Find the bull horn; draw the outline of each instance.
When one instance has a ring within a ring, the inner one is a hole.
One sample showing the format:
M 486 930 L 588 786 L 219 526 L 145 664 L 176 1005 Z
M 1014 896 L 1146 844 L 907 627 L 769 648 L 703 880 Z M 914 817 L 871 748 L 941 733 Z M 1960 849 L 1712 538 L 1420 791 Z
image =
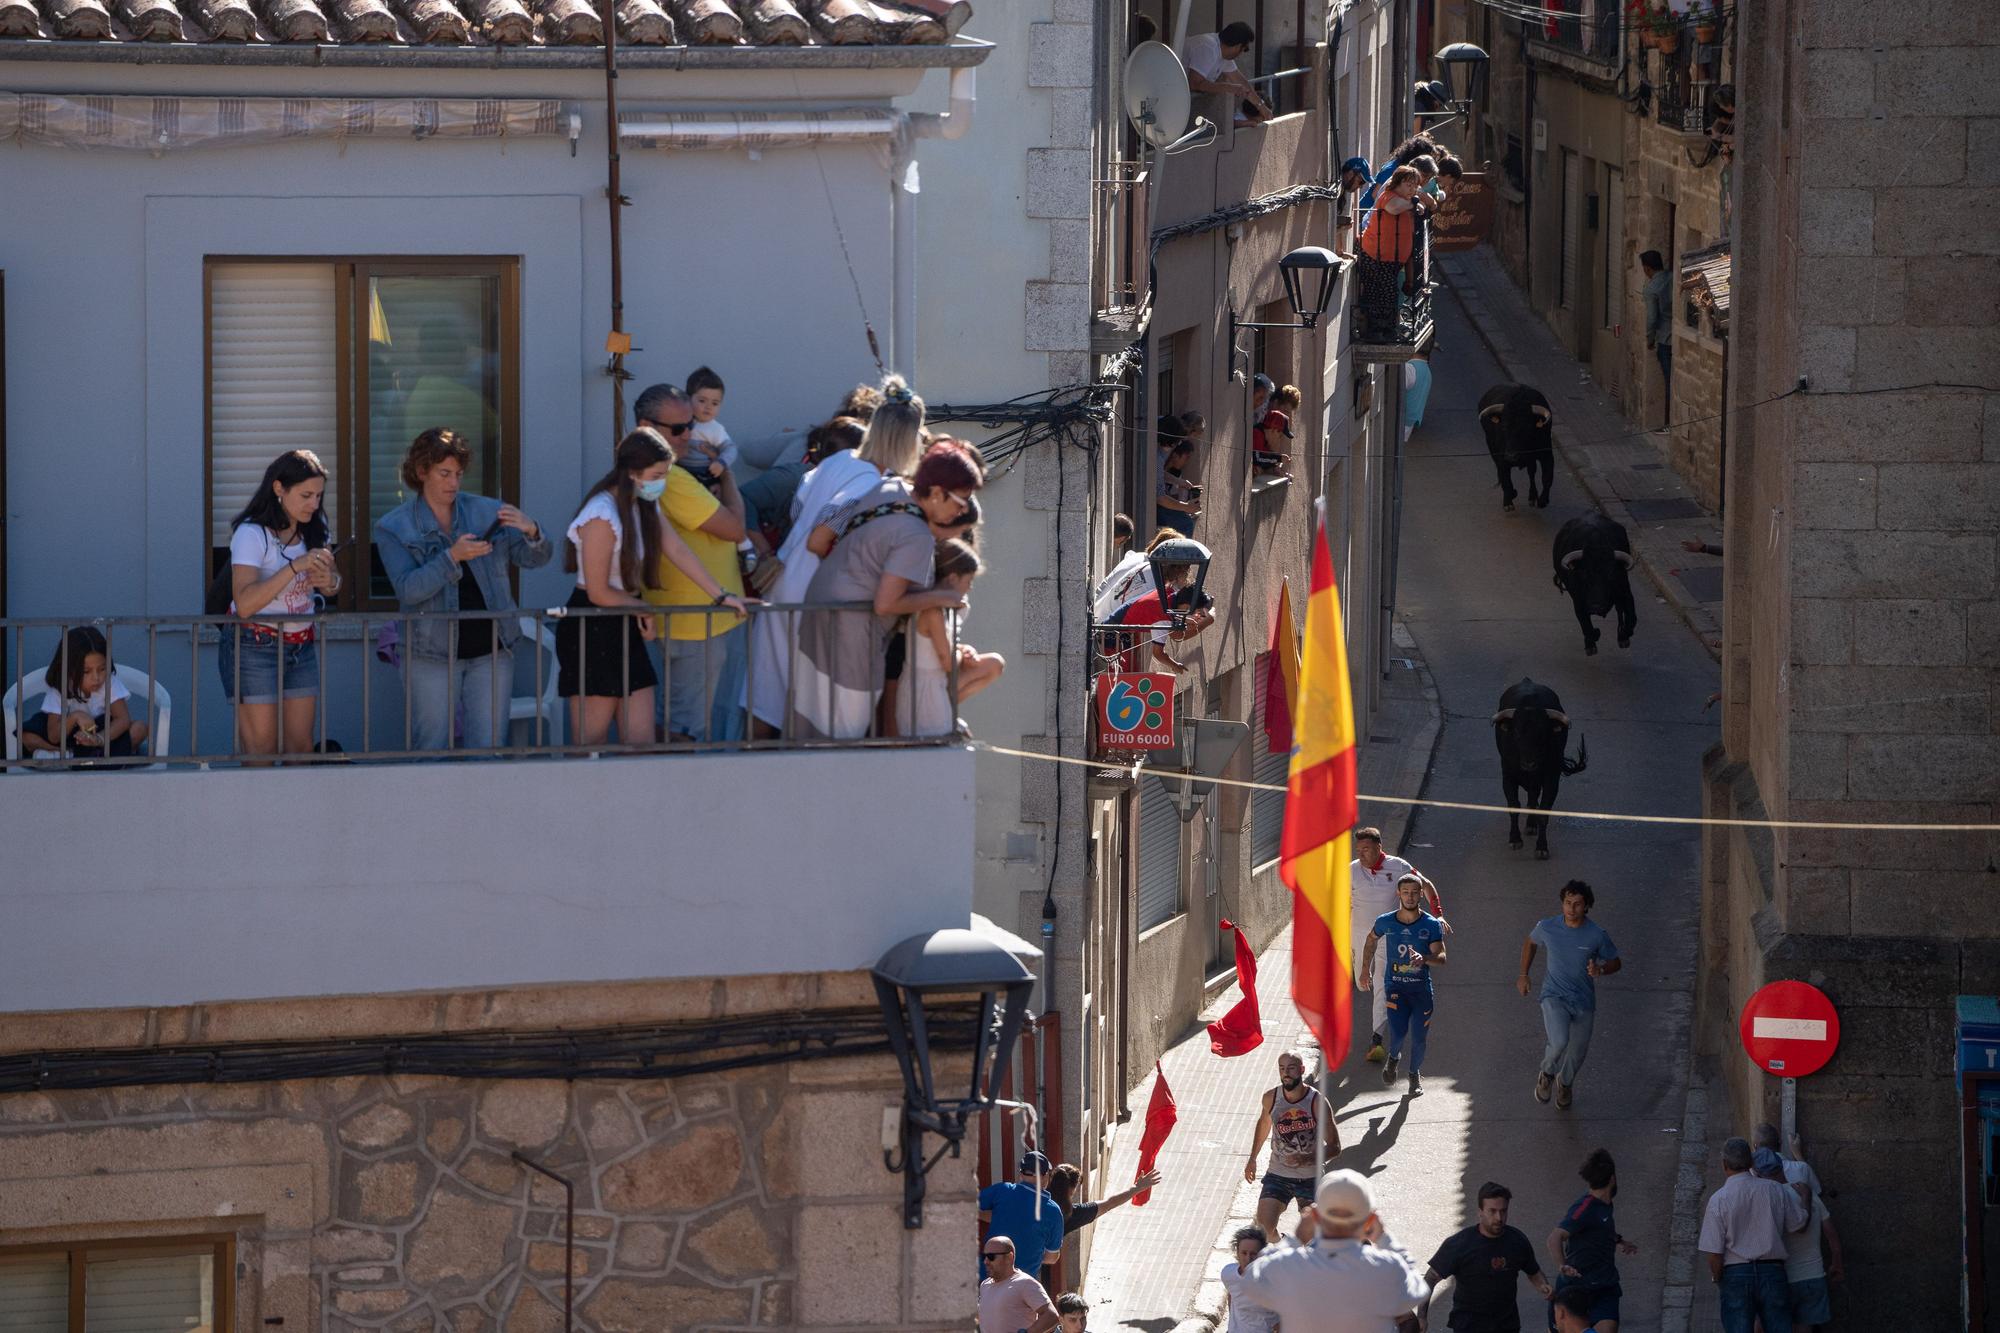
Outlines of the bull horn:
M 1477 414 L 1481 420 L 1496 417 L 1502 412 L 1502 404 L 1496 404 L 1482 410 Z
M 1571 552 L 1561 558 L 1559 562 L 1562 568 L 1567 569 L 1573 568 L 1580 559 L 1583 552 L 1579 549 Z
M 1614 558 L 1620 565 L 1629 569 L 1633 563 L 1633 557 L 1631 553 L 1622 551 L 1613 552 Z
M 1558 710 L 1545 710 L 1548 717 L 1559 727 L 1566 727 L 1570 724 L 1566 713 Z
M 1535 406 L 1531 408 L 1541 425 L 1548 425 L 1551 419 L 1551 412 L 1547 407 Z
M 1499 711 L 1494 714 L 1491 721 L 1496 724 L 1511 720 L 1514 715 L 1516 710 L 1512 708 L 1508 708 Z

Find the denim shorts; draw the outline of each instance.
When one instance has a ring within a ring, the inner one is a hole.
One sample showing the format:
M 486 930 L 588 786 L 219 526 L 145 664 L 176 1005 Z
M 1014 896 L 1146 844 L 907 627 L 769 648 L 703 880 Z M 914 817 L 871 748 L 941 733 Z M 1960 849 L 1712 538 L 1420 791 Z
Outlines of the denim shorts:
M 1828 1278 L 1823 1276 L 1818 1278 L 1789 1282 L 1793 1322 L 1813 1325 L 1830 1323 L 1832 1319 Z
M 1297 1202 L 1301 1209 L 1315 1202 L 1317 1184 L 1314 1178 L 1297 1178 L 1282 1176 L 1268 1170 L 1262 1177 L 1259 1199 L 1278 1199 L 1282 1203 Z
M 321 685 L 316 640 L 284 645 L 276 636 L 254 635 L 248 629 L 225 625 L 221 629 L 218 650 L 218 660 L 225 696 L 239 704 L 276 704 L 279 700 L 279 665 L 281 651 L 283 656 L 283 698 L 316 697 Z M 241 698 L 237 693 L 240 670 Z M 241 643 L 239 664 L 238 637 Z

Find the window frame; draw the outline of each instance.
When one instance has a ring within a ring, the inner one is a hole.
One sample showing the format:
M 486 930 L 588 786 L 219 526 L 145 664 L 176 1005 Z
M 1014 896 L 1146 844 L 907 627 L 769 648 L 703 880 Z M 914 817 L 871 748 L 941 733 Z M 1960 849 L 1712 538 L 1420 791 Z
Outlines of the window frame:
M 85 1303 L 87 1255 L 106 1251 L 142 1253 L 148 1250 L 170 1249 L 183 1250 L 210 1248 L 214 1278 L 214 1329 L 219 1333 L 228 1333 L 235 1328 L 236 1233 L 230 1232 L 133 1237 L 129 1236 L 0 1246 L 0 1266 L 17 1259 L 61 1255 L 68 1261 L 67 1333 L 86 1333 Z
M 491 494 L 512 505 L 520 505 L 521 288 L 519 255 L 213 254 L 203 256 L 202 293 L 203 367 L 203 585 L 217 572 L 216 549 L 206 541 L 214 513 L 214 334 L 213 277 L 217 265 L 325 264 L 333 268 L 335 281 L 336 474 L 344 479 L 330 523 L 344 544 L 337 558 L 343 587 L 331 605 L 346 612 L 394 609 L 395 599 L 369 596 L 373 573 L 373 525 L 367 521 L 368 487 L 360 460 L 373 454 L 367 412 L 368 360 L 356 342 L 367 330 L 369 279 L 379 277 L 458 276 L 494 278 L 498 286 L 498 402 L 499 436 Z

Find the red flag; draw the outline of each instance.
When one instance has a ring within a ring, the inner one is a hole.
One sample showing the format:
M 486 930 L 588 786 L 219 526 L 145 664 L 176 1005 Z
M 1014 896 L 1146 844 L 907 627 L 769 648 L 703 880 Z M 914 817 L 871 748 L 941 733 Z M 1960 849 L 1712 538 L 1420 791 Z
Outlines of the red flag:
M 1147 1107 L 1145 1128 L 1141 1140 L 1135 1180 L 1153 1170 L 1159 1153 L 1177 1122 L 1177 1108 L 1160 1065 L 1156 1060 L 1156 1082 Z M 1143 1206 L 1150 1198 L 1150 1189 L 1133 1195 L 1131 1202 L 1136 1206 Z
M 1243 998 L 1219 1020 L 1207 1026 L 1212 1051 L 1219 1056 L 1230 1057 L 1245 1054 L 1261 1044 L 1263 1037 L 1256 987 L 1257 961 L 1242 931 L 1226 918 L 1220 921 L 1220 929 L 1233 932 L 1235 937 L 1235 967 Z

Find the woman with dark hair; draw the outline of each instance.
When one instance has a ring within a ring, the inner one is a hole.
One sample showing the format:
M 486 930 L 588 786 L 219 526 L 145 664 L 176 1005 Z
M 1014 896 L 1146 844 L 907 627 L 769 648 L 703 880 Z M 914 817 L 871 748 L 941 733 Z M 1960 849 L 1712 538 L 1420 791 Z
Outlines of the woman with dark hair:
M 320 675 L 314 622 L 281 617 L 312 615 L 319 597 L 334 595 L 340 586 L 322 505 L 327 472 L 314 453 L 294 449 L 274 458 L 247 504 L 232 521 L 228 612 L 246 623 L 222 626 L 218 659 L 225 695 L 236 704 L 237 747 L 245 754 L 301 753 L 311 751 Z M 250 619 L 262 615 L 278 615 L 278 621 Z
M 403 622 L 402 636 L 410 673 L 410 745 L 423 750 L 450 748 L 457 705 L 463 704 L 463 739 L 468 748 L 498 747 L 505 738 L 513 684 L 512 649 L 522 636 L 508 573 L 509 566 L 530 570 L 548 563 L 554 544 L 538 525 L 513 506 L 460 490 L 471 455 L 466 442 L 453 430 L 433 427 L 415 438 L 402 464 L 401 478 L 413 497 L 381 518 L 375 529 L 377 549 L 401 609 L 420 618 Z M 422 618 L 426 613 L 492 611 L 493 619 L 446 620 Z
M 557 630 L 558 694 L 571 700 L 571 741 L 587 746 L 605 742 L 615 719 L 621 743 L 634 744 L 655 741 L 653 691 L 658 682 L 644 644 L 658 633 L 658 618 L 637 590 L 659 587 L 659 559 L 667 559 L 718 605 L 748 614 L 743 599 L 726 593 L 670 525 L 663 523 L 659 504 L 674 455 L 664 436 L 648 426 L 629 432 L 618 444 L 612 469 L 590 489 L 567 530 L 565 569 L 577 574 L 577 585 L 566 606 L 632 608 L 632 615 L 566 618 Z
M 944 438 L 932 442 L 908 481 L 891 475 L 816 528 L 807 543 L 823 548 L 833 542 L 806 591 L 806 603 L 870 602 L 870 610 L 829 610 L 803 615 L 793 659 L 792 734 L 810 737 L 853 739 L 869 734 L 885 679 L 885 652 L 890 631 L 898 619 L 932 609 L 962 609 L 962 595 L 953 588 L 932 589 L 936 540 L 931 525 L 949 523 L 969 510 L 986 474 L 976 451 L 960 440 Z

